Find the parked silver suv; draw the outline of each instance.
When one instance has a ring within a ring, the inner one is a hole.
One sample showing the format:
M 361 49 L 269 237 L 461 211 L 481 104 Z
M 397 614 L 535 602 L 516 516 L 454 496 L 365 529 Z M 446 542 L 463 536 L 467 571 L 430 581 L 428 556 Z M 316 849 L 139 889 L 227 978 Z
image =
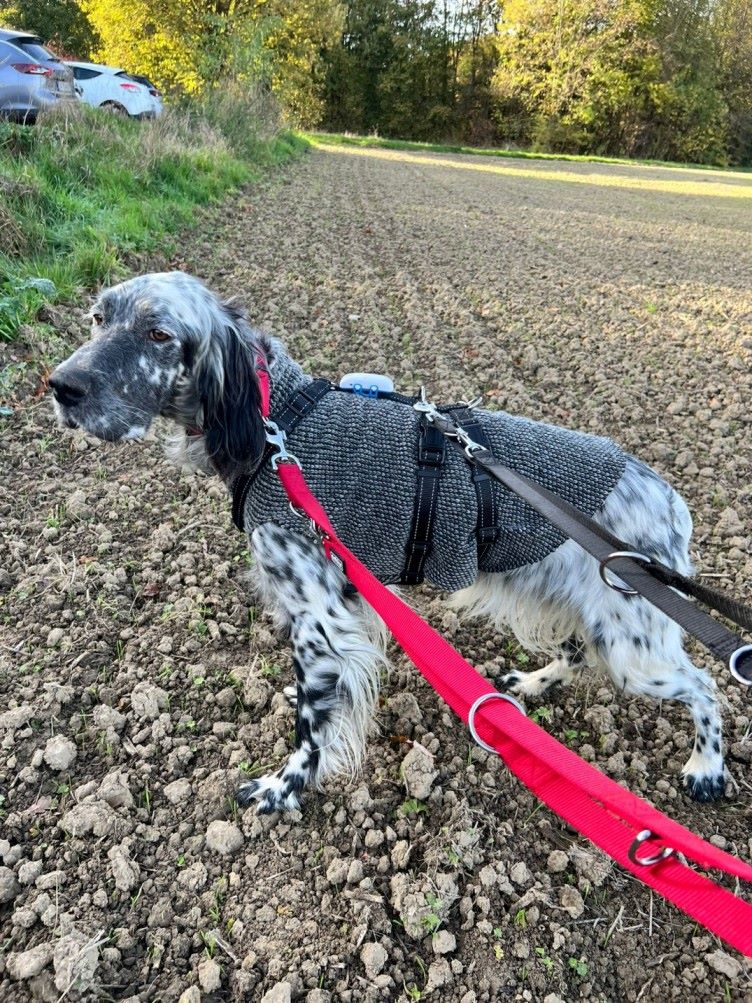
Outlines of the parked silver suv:
M 39 110 L 57 105 L 62 101 L 75 99 L 74 78 L 70 68 L 46 49 L 39 38 L 32 34 L 0 28 L 0 117 L 31 123 L 35 120 Z

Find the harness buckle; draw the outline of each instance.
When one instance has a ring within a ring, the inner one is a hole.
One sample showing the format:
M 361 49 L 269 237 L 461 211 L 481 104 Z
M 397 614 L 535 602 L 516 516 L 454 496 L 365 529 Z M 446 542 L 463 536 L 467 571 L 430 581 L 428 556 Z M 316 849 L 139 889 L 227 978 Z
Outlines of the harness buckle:
M 264 425 L 267 443 L 276 450 L 270 457 L 272 470 L 276 471 L 280 462 L 286 462 L 293 463 L 302 469 L 300 462 L 297 457 L 287 451 L 286 446 L 286 433 L 272 420 L 265 418 Z

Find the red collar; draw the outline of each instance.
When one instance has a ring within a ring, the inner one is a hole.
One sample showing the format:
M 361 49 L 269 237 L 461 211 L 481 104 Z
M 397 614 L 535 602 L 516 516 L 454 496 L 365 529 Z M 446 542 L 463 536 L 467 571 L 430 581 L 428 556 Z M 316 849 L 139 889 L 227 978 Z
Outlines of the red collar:
M 256 374 L 258 379 L 261 399 L 261 406 L 260 410 L 263 418 L 268 418 L 270 411 L 270 376 L 265 355 L 261 349 L 258 349 L 255 360 Z

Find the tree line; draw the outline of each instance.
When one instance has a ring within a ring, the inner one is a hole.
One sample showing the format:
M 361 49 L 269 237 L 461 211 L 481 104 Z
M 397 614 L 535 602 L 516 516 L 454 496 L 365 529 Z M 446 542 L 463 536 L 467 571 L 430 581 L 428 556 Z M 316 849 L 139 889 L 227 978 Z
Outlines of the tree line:
M 749 0 L 159 0 L 0 0 L 0 21 L 37 31 L 66 53 L 116 63 L 152 76 L 166 91 L 189 96 L 219 85 L 228 77 L 260 86 L 275 94 L 290 124 L 414 139 L 734 165 L 752 165 L 752 5 Z

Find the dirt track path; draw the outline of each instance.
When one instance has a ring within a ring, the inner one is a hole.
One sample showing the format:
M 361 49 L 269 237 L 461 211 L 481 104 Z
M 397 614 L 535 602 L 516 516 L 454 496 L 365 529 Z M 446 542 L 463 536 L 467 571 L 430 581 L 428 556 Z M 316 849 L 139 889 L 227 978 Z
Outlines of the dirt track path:
M 228 797 L 239 777 L 281 760 L 293 721 L 278 692 L 290 671 L 289 658 L 263 616 L 247 613 L 242 540 L 230 526 L 224 490 L 169 468 L 156 442 L 116 448 L 58 433 L 43 402 L 20 411 L 6 427 L 1 475 L 12 496 L 0 503 L 4 528 L 0 556 L 0 691 L 10 698 L 0 720 L 0 1000 L 55 999 L 67 987 L 66 957 L 92 959 L 67 998 L 169 1000 L 199 1001 L 257 999 L 281 981 L 309 1003 L 430 998 L 467 1003 L 503 1000 L 751 1000 L 752 984 L 737 958 L 717 953 L 719 945 L 579 841 L 478 748 L 400 658 L 385 685 L 380 736 L 374 739 L 363 776 L 307 798 L 304 814 L 276 822 L 234 813 Z M 313 372 L 333 377 L 350 368 L 386 370 L 407 390 L 423 382 L 440 399 L 483 393 L 491 406 L 611 435 L 674 481 L 695 511 L 698 565 L 732 591 L 750 598 L 750 420 L 752 341 L 752 182 L 740 175 L 333 149 L 318 150 L 279 177 L 211 212 L 181 250 L 180 261 L 225 293 L 239 295 L 256 323 L 280 335 Z M 685 823 L 749 860 L 752 810 L 750 703 L 716 671 L 730 703 L 725 728 L 733 780 L 724 803 L 699 810 L 677 790 L 676 775 L 692 736 L 683 712 L 621 697 L 595 679 L 547 701 L 538 716 L 557 737 Z M 466 655 L 492 677 L 519 656 L 514 646 L 486 628 L 463 626 L 428 592 L 414 598 Z M 439 776 L 425 805 L 406 799 L 399 766 L 414 738 L 434 752 Z M 218 818 L 239 826 L 245 843 L 226 855 L 205 845 L 207 827 Z M 9 954 L 41 946 L 37 980 L 13 982 Z M 60 752 L 67 767 L 54 772 L 41 757 L 52 734 L 74 742 Z

